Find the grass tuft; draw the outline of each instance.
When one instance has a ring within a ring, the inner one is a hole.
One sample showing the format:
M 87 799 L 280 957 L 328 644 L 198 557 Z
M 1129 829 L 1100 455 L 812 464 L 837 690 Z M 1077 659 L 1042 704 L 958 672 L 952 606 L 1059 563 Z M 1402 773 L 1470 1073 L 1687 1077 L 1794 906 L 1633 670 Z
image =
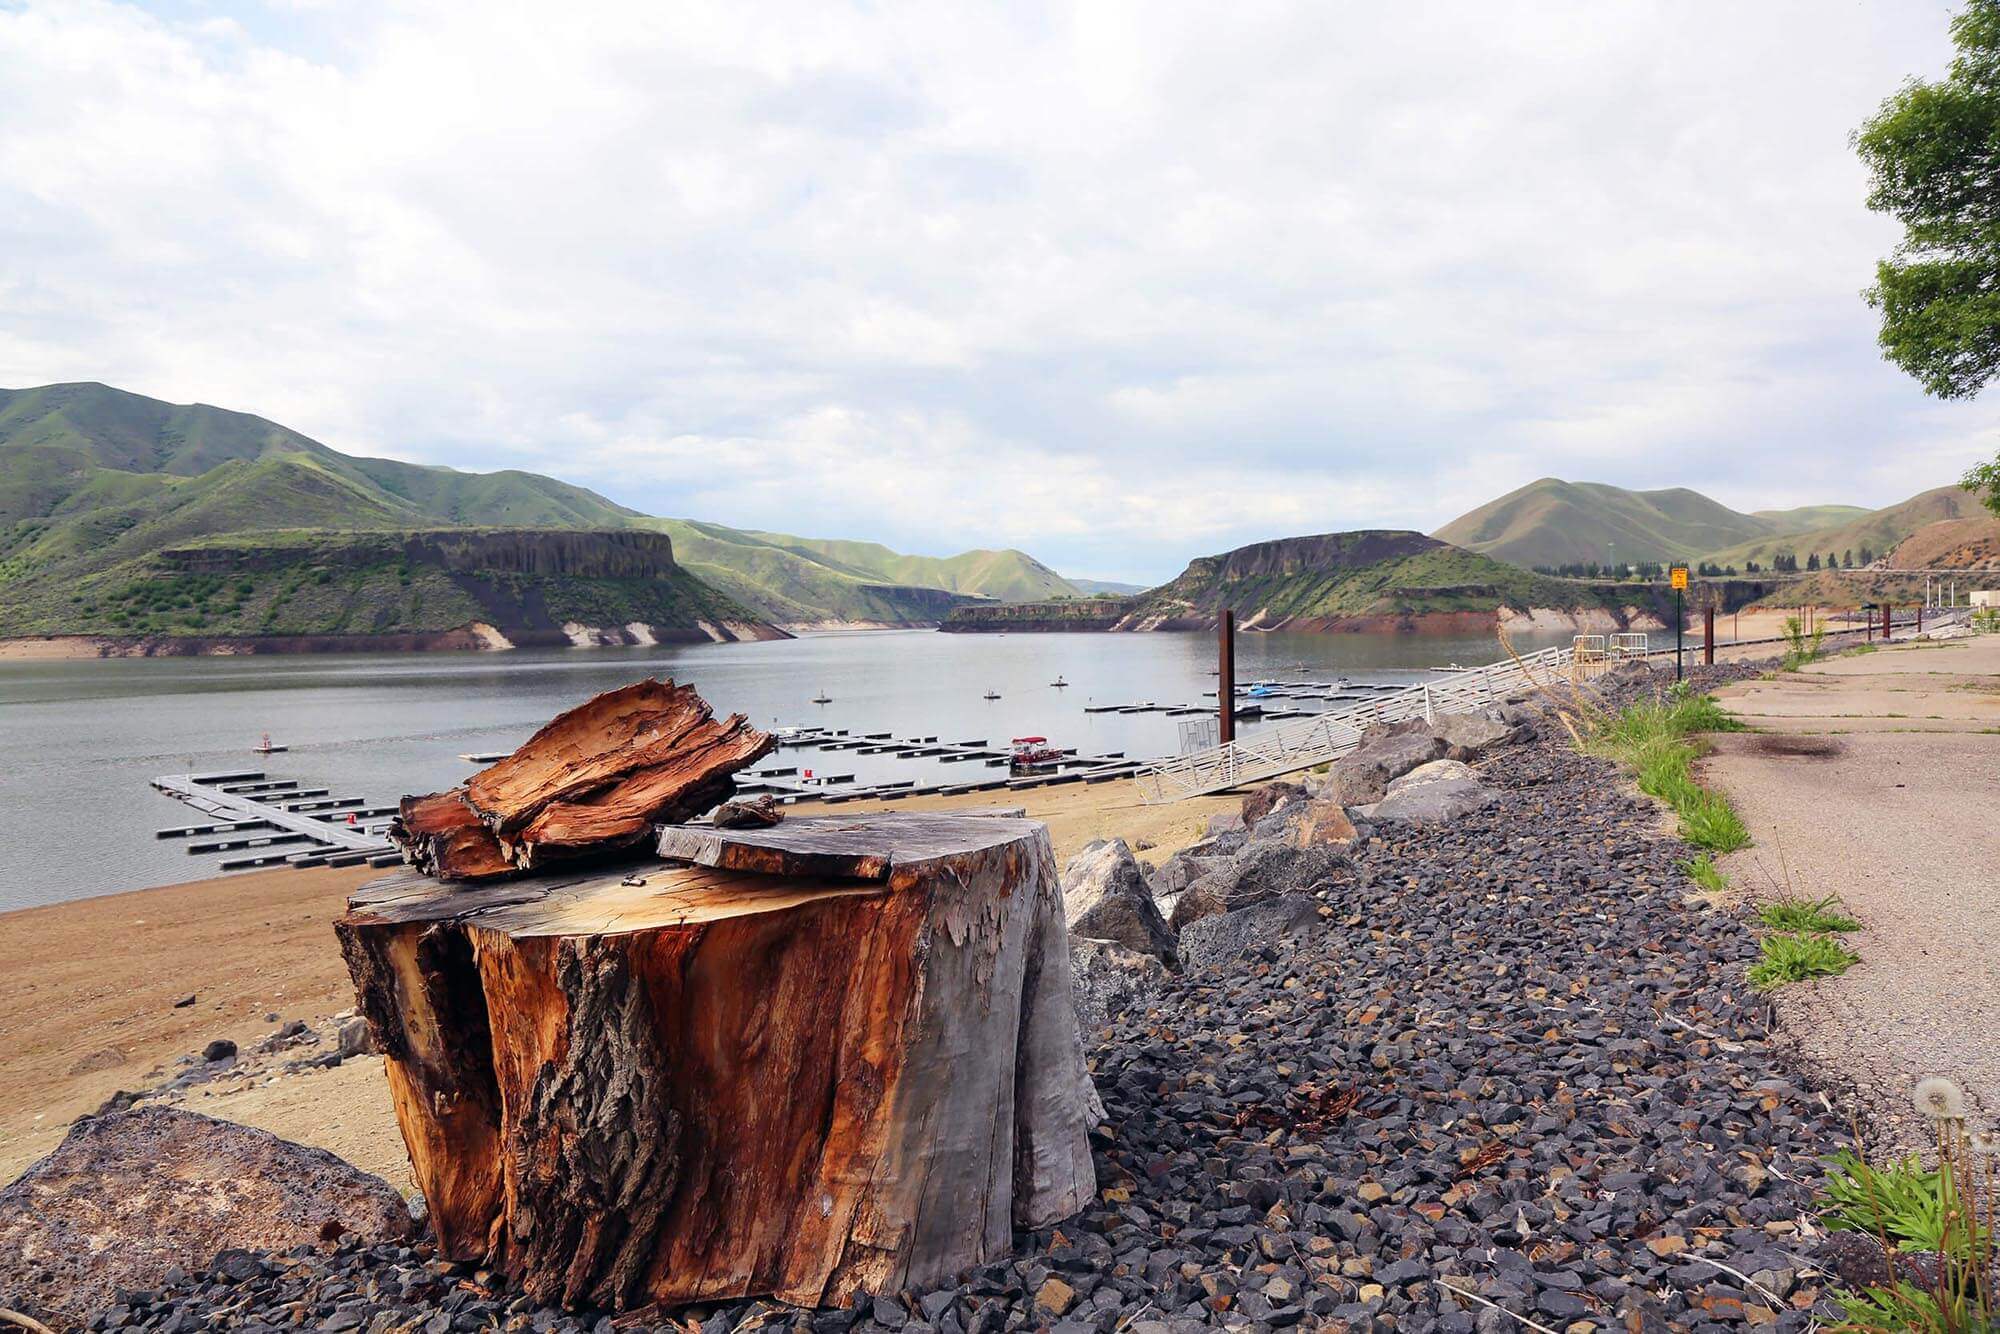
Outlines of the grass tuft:
M 1770 991 L 1789 983 L 1822 977 L 1839 976 L 1860 959 L 1831 935 L 1779 932 L 1766 937 L 1760 942 L 1763 957 L 1748 970 L 1748 980 L 1759 991 Z
M 1816 901 L 1800 899 L 1786 899 L 1764 904 L 1759 908 L 1758 917 L 1764 925 L 1780 931 L 1807 932 L 1852 932 L 1860 929 L 1859 922 L 1835 910 L 1840 902 L 1839 897 L 1830 895 Z
M 1674 690 L 1661 698 L 1640 701 L 1600 722 L 1585 741 L 1586 751 L 1617 760 L 1633 771 L 1639 789 L 1668 803 L 1677 813 L 1682 838 L 1712 853 L 1729 852 L 1748 845 L 1750 834 L 1726 797 L 1700 786 L 1693 778 L 1692 766 L 1699 753 L 1691 737 L 1700 733 L 1746 730 L 1709 696 Z
M 1722 894 L 1728 890 L 1728 880 L 1715 865 L 1712 853 L 1704 852 L 1689 861 L 1682 864 L 1681 868 L 1691 881 L 1705 892 L 1713 894 Z

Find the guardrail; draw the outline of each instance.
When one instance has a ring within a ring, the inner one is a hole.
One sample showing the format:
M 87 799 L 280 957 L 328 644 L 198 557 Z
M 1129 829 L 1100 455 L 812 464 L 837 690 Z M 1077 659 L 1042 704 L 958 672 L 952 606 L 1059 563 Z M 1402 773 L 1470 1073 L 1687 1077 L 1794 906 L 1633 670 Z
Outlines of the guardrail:
M 1263 729 L 1255 736 L 1156 763 L 1135 776 L 1143 802 L 1160 804 L 1278 777 L 1336 759 L 1356 748 L 1364 731 L 1375 724 L 1482 708 L 1523 687 L 1569 681 L 1574 651 L 1558 647 L 1452 674 L 1442 685 L 1424 681 L 1351 707 Z

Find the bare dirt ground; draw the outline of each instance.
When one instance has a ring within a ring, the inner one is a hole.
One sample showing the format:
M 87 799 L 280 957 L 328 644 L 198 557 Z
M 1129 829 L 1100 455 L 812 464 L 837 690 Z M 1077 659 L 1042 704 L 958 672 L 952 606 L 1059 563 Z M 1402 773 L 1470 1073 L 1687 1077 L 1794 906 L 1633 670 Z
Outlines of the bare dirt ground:
M 1863 961 L 1838 978 L 1787 987 L 1777 994 L 1781 1016 L 1810 1059 L 1853 1092 L 1872 1147 L 1920 1148 L 1928 1134 L 1908 1102 L 1916 1079 L 1942 1073 L 1959 1082 L 1986 1118 L 2000 1118 L 2000 978 L 1992 943 L 2000 918 L 2000 692 L 2000 636 L 1842 656 L 1771 680 L 1740 683 L 1717 692 L 1732 712 L 1760 731 L 1719 737 L 1705 776 L 1734 798 L 1756 842 L 1719 863 L 1734 885 L 1757 897 L 1838 895 L 1865 929 L 1847 938 Z
M 379 871 L 355 870 L 271 870 L 0 914 L 0 1079 L 0 1182 L 8 1181 L 58 1144 L 73 1118 L 96 1110 L 114 1091 L 145 1089 L 178 1072 L 177 1059 L 223 1037 L 245 1049 L 295 1018 L 320 1028 L 353 1005 L 353 991 L 330 926 L 349 893 Z M 183 1106 L 328 1149 L 408 1190 L 412 1188 L 405 1151 L 395 1126 L 380 1059 L 360 1057 L 335 1068 L 219 1081 L 188 1094 Z M 1096 837 L 1119 837 L 1156 846 L 1138 855 L 1156 862 L 1202 835 L 1209 815 L 1240 806 L 1240 797 L 1203 799 L 1155 807 L 1142 806 L 1133 783 L 1120 783 L 797 809 L 798 816 L 868 810 L 1018 807 L 1048 823 L 1060 863 Z

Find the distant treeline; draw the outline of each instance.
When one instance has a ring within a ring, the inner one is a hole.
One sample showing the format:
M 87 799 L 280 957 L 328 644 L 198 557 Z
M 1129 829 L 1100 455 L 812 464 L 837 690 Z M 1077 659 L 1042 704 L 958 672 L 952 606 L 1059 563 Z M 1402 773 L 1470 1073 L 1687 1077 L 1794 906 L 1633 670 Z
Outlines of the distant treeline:
M 1838 553 L 1808 553 L 1803 564 L 1796 553 L 1784 553 L 1774 556 L 1768 567 L 1750 559 L 1740 568 L 1734 564 L 1723 565 L 1710 562 L 1698 562 L 1690 568 L 1697 578 L 1721 578 L 1768 573 L 1793 573 L 1866 567 L 1875 561 L 1876 553 L 1864 546 L 1857 551 L 1852 549 Z M 1620 564 L 1583 562 L 1557 565 L 1539 565 L 1532 567 L 1537 574 L 1566 578 L 1659 580 L 1666 578 L 1669 566 L 1659 562 Z

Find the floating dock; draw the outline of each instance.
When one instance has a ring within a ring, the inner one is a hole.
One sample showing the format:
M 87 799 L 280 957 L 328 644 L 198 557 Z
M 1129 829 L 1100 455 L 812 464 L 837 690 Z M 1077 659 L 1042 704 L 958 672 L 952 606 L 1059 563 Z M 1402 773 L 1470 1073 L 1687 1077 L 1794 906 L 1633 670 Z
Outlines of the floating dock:
M 193 856 L 247 851 L 250 855 L 221 860 L 218 868 L 224 871 L 281 865 L 394 865 L 402 860 L 384 834 L 380 820 L 395 813 L 396 807 L 368 806 L 363 798 L 331 797 L 327 789 L 301 789 L 297 780 L 268 780 L 262 772 L 166 775 L 152 780 L 152 787 L 215 819 L 213 823 L 157 830 L 157 839 L 188 839 L 187 851 Z M 351 815 L 358 823 L 345 823 Z

